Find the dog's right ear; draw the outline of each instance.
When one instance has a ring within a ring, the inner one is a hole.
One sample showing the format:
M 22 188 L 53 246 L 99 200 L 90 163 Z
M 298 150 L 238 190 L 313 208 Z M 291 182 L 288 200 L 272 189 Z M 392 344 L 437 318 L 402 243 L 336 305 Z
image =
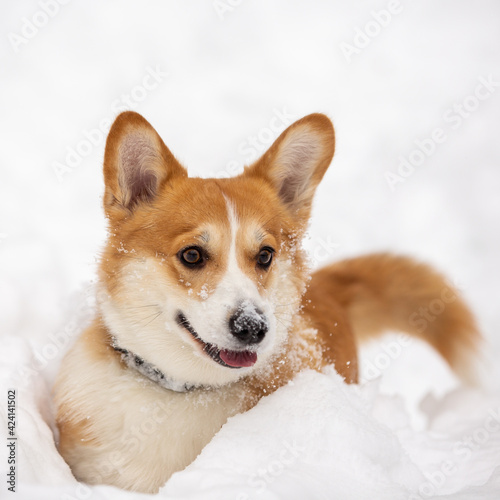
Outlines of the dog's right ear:
M 104 208 L 107 216 L 111 218 L 115 217 L 119 218 L 131 213 L 136 207 L 142 204 L 151 202 L 156 196 L 163 185 L 175 176 L 187 177 L 187 172 L 175 158 L 152 126 L 139 114 L 131 111 L 127 111 L 120 114 L 113 124 L 107 137 L 103 169 L 105 185 Z

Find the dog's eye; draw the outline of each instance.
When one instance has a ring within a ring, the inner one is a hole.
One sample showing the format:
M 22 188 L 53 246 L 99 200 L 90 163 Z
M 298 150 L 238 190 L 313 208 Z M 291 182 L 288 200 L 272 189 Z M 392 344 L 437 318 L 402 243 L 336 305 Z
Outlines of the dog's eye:
M 272 261 L 274 250 L 269 247 L 265 247 L 260 250 L 260 251 L 257 258 L 257 262 L 259 266 L 259 267 L 264 268 L 264 269 L 269 267 Z
M 196 247 L 190 247 L 182 250 L 179 254 L 179 258 L 183 264 L 189 267 L 199 266 L 197 265 L 203 264 L 204 261 L 202 252 L 200 248 Z

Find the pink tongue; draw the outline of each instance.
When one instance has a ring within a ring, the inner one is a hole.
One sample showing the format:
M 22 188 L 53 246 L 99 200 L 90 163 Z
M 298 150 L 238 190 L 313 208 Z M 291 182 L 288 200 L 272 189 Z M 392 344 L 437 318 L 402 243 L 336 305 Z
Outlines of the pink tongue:
M 219 354 L 220 358 L 228 365 L 234 367 L 248 367 L 252 366 L 256 363 L 257 359 L 257 353 L 248 351 L 239 351 L 221 350 Z

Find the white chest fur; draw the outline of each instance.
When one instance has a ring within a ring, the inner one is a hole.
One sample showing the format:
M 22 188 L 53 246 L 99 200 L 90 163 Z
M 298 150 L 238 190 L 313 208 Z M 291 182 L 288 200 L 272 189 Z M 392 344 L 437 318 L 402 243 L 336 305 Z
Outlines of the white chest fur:
M 241 411 L 245 394 L 239 384 L 225 387 L 224 391 L 212 390 L 195 390 L 184 393 L 178 393 L 164 389 L 133 370 L 123 368 L 116 356 L 100 359 L 85 350 L 87 344 L 80 339 L 64 359 L 57 387 L 57 401 L 60 407 L 67 409 L 59 415 L 60 424 L 70 420 L 78 431 L 76 437 L 72 431 L 72 439 L 80 442 L 69 447 L 64 454 L 76 477 L 93 484 L 106 483 L 133 490 L 153 492 L 163 485 L 172 473 L 182 469 L 195 459 L 204 446 L 208 443 L 229 417 Z

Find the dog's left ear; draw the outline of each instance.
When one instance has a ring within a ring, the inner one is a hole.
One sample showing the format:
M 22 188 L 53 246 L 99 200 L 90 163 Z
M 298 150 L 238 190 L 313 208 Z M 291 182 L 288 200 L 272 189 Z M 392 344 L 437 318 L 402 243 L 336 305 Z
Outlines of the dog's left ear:
M 295 122 L 284 131 L 262 157 L 244 171 L 244 176 L 257 176 L 265 178 L 273 186 L 281 200 L 293 215 L 299 219 L 302 223 L 306 223 L 309 217 L 314 193 L 332 159 L 335 148 L 335 138 L 333 125 L 328 117 L 322 114 L 311 114 Z

